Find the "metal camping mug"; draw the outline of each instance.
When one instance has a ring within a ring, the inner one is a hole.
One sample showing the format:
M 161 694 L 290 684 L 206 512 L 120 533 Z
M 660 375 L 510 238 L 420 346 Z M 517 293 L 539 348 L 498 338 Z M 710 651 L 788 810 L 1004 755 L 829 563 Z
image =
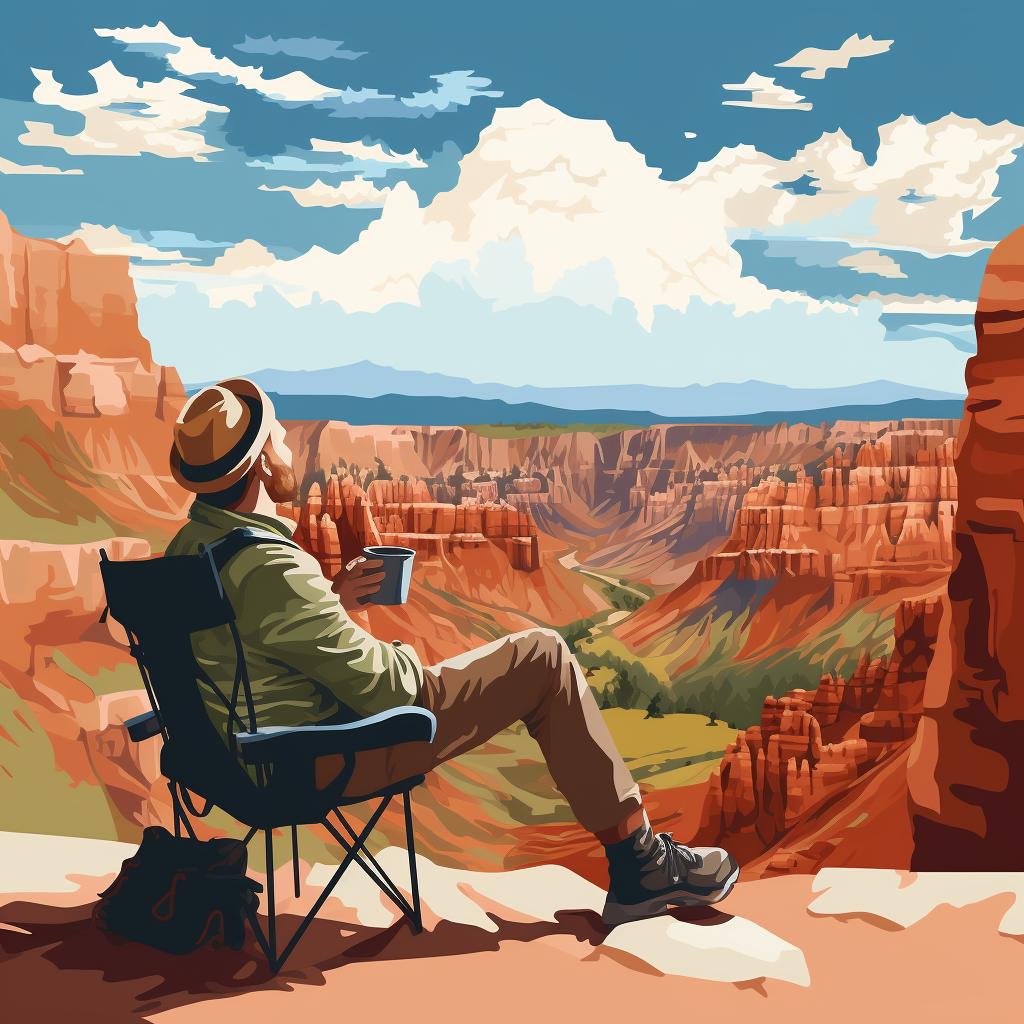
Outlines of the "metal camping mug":
M 381 570 L 385 577 L 376 593 L 359 599 L 361 604 L 396 605 L 403 604 L 407 601 L 412 574 L 415 551 L 407 547 L 383 545 L 365 547 L 362 552 L 368 560 L 379 560 L 383 563 Z

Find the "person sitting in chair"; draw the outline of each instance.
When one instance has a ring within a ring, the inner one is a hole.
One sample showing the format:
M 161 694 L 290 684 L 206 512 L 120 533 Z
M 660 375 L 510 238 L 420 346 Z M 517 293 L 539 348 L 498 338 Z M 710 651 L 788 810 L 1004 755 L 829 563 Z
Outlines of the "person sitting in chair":
M 662 913 L 670 905 L 707 905 L 721 900 L 734 885 L 740 869 L 725 849 L 685 847 L 666 833 L 654 835 L 637 786 L 622 760 L 576 659 L 557 632 L 540 627 L 513 634 L 427 667 L 408 644 L 375 639 L 348 615 L 380 587 L 379 563 L 357 559 L 329 582 L 316 559 L 290 541 L 295 524 L 277 515 L 276 504 L 296 500 L 298 488 L 285 432 L 267 395 L 251 380 L 233 379 L 201 390 L 188 400 L 175 424 L 169 467 L 177 482 L 196 495 L 185 524 L 168 547 L 167 554 L 191 554 L 242 526 L 267 533 L 267 542 L 245 548 L 226 565 L 221 578 L 237 617 L 259 727 L 316 725 L 415 704 L 430 709 L 437 721 L 434 743 L 411 743 L 361 754 L 348 788 L 353 794 L 371 793 L 393 782 L 423 773 L 480 745 L 511 724 L 522 721 L 541 748 L 552 778 L 580 823 L 604 845 L 611 881 L 603 916 L 609 925 Z M 226 631 L 214 629 L 193 635 L 194 657 L 215 682 L 230 690 L 236 652 Z M 322 757 L 317 764 L 318 784 L 325 784 L 341 770 L 340 758 Z M 211 697 L 205 698 L 213 722 L 224 733 L 226 710 Z

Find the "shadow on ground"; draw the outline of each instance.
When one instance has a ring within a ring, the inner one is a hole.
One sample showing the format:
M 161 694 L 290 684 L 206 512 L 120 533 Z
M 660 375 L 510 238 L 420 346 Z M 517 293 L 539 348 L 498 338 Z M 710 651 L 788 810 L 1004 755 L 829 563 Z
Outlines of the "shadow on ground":
M 260 990 L 286 990 L 299 985 L 324 985 L 326 973 L 357 962 L 446 957 L 498 950 L 502 943 L 526 943 L 553 936 L 572 937 L 582 944 L 581 957 L 602 943 L 609 931 L 591 910 L 558 912 L 556 922 L 510 922 L 495 919 L 496 932 L 442 921 L 432 930 L 413 935 L 404 919 L 383 930 L 325 920 L 314 921 L 283 970 L 272 976 L 251 935 L 242 950 L 207 949 L 185 956 L 175 956 L 112 936 L 99 929 L 92 920 L 92 905 L 58 908 L 27 902 L 13 902 L 3 908 L 0 929 L 0 988 L 4 993 L 4 1007 L 17 1020 L 30 1013 L 40 1020 L 72 1019 L 88 1007 L 89 1018 L 112 1024 L 137 1021 L 139 1017 L 195 1002 Z M 732 918 L 711 908 L 673 910 L 675 918 L 699 925 L 716 925 Z M 280 916 L 279 934 L 285 942 L 299 919 Z

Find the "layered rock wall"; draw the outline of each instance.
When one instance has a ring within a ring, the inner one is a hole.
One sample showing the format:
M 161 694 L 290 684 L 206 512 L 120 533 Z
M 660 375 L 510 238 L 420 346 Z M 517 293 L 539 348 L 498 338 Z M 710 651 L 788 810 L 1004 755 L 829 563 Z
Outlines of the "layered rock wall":
M 994 248 L 984 276 L 976 314 L 977 354 L 966 364 L 968 392 L 956 459 L 960 498 L 954 525 L 955 562 L 948 590 L 948 612 L 927 682 L 924 715 L 912 750 L 908 774 L 914 833 L 913 867 L 922 870 L 1020 870 L 1024 865 L 1024 601 L 1020 598 L 1024 576 L 1024 228 L 1020 228 Z
M 80 351 L 101 359 L 108 357 L 133 357 L 149 368 L 152 362 L 149 344 L 139 331 L 135 306 L 135 291 L 128 273 L 128 258 L 123 256 L 96 256 L 79 239 L 66 243 L 24 237 L 12 229 L 5 216 L 0 212 L 0 339 L 12 348 L 36 346 L 56 355 L 77 355 Z
M 749 727 L 727 748 L 721 764 L 711 776 L 702 814 L 701 831 L 705 839 L 728 842 L 737 839 L 746 858 L 752 857 L 767 849 L 835 793 L 841 792 L 869 769 L 904 748 L 914 734 L 921 715 L 924 684 L 941 618 L 941 603 L 938 597 L 902 601 L 897 612 L 893 653 L 886 661 L 863 658 L 849 679 L 833 674 L 823 676 L 817 691 L 796 690 L 778 698 L 766 698 L 759 725 Z
M 0 490 L 5 490 L 22 523 L 32 522 L 36 539 L 50 539 L 53 531 L 65 536 L 76 523 L 105 521 L 115 530 L 170 534 L 183 517 L 188 498 L 170 477 L 167 462 L 171 427 L 186 398 L 176 370 L 155 363 L 136 323 L 134 291 L 126 257 L 92 255 L 79 240 L 68 244 L 19 236 L 0 214 L 0 428 L 6 441 L 0 453 Z M 47 520 L 59 520 L 61 530 L 47 531 Z
M 956 507 L 957 487 L 953 455 L 953 421 L 909 421 L 838 446 L 819 464 L 817 481 L 800 465 L 775 474 L 768 474 L 749 486 L 736 513 L 730 537 L 721 550 L 701 561 L 694 574 L 694 580 L 753 579 L 788 576 L 814 576 L 833 581 L 834 602 L 840 604 L 893 588 L 909 578 L 941 577 L 952 560 L 952 525 Z
M 297 523 L 296 539 L 319 559 L 326 576 L 332 577 L 367 545 L 391 545 L 411 548 L 423 558 L 445 559 L 451 553 L 490 544 L 504 551 L 512 570 L 535 571 L 541 564 L 537 527 L 529 510 L 502 503 L 464 499 L 461 504 L 434 501 L 424 481 L 373 480 L 366 491 L 349 475 L 333 471 L 327 478 L 326 495 L 318 482 L 311 483 L 305 502 L 297 506 L 281 506 L 280 511 Z

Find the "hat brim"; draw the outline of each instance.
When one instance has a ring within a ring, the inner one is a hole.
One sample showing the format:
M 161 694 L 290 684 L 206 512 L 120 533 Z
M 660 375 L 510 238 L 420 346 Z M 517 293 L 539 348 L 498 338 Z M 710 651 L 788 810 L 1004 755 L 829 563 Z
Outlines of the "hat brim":
M 209 494 L 224 490 L 239 482 L 255 465 L 269 437 L 271 424 L 277 418 L 272 402 L 263 389 L 253 382 L 242 377 L 219 382 L 219 386 L 233 393 L 248 406 L 252 415 L 256 417 L 256 429 L 240 448 L 229 453 L 210 466 L 193 466 L 183 461 L 176 445 L 172 443 L 169 458 L 171 476 L 181 486 L 194 494 Z M 210 470 L 216 470 L 211 477 Z

